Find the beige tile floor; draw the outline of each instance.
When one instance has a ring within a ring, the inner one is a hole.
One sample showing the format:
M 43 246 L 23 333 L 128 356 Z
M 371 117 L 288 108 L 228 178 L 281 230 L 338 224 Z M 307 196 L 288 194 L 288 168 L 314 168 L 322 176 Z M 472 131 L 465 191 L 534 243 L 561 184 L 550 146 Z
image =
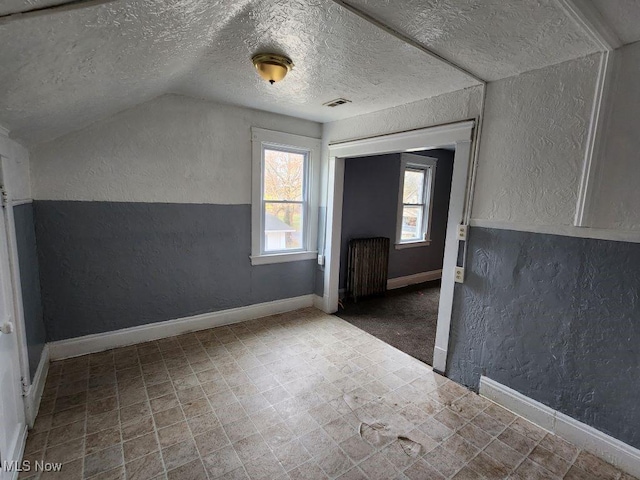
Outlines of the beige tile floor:
M 36 423 L 28 437 L 25 459 L 65 462 L 58 475 L 42 473 L 40 478 L 81 479 L 266 479 L 480 479 L 589 479 L 593 478 L 632 479 L 605 462 L 544 431 L 437 374 L 430 368 L 344 321 L 312 308 L 226 327 L 222 327 L 53 363 Z

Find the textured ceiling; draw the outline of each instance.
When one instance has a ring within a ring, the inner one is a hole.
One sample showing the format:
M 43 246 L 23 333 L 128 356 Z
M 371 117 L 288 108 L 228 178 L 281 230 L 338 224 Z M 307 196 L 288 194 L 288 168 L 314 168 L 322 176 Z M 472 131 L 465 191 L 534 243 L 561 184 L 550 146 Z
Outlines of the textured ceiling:
M 0 124 L 11 130 L 11 135 L 27 144 L 41 143 L 165 93 L 178 93 L 296 116 L 322 122 L 341 119 L 419 100 L 478 84 L 472 78 L 360 18 L 330 0 L 116 0 L 104 4 L 29 17 L 0 24 Z M 596 50 L 582 31 L 566 17 L 553 0 L 507 2 L 503 0 L 352 0 L 353 4 L 485 79 L 497 79 L 587 54 Z M 284 81 L 272 86 L 258 78 L 249 60 L 252 54 L 264 50 L 286 53 L 297 66 Z M 50 5 L 54 0 L 5 0 L 0 7 L 0 14 Z M 321 103 L 343 96 L 354 102 L 331 110 Z
M 262 0 L 254 2 L 228 24 L 220 34 L 218 43 L 208 48 L 191 71 L 179 83 L 174 91 L 194 96 L 224 100 L 237 104 L 274 111 L 324 122 L 366 113 L 475 85 L 476 81 L 444 63 L 401 41 L 329 1 L 314 1 L 302 2 Z M 264 49 L 287 53 L 297 65 L 283 83 L 270 85 L 251 72 L 252 67 L 248 60 L 251 53 Z M 321 104 L 338 97 L 345 97 L 353 102 L 336 108 L 325 107 Z
M 62 0 L 2 0 L 0 4 L 0 15 L 4 15 L 16 13 L 45 7 L 55 5 L 62 3 Z
M 497 0 L 402 0 L 400 9 L 397 0 L 345 0 L 350 4 L 388 25 L 403 34 L 421 43 L 445 58 L 454 62 L 486 80 L 497 80 L 593 53 L 597 49 L 585 32 L 563 12 L 556 0 L 515 1 Z
M 607 23 L 612 27 L 624 44 L 640 41 L 640 0 L 591 0 Z
M 0 27 L 0 86 L 0 123 L 9 128 L 12 136 L 28 143 L 42 142 L 101 118 L 167 92 L 180 93 L 322 121 L 329 121 L 376 110 L 475 85 L 474 80 L 380 30 L 328 0 L 239 1 L 235 0 L 124 0 L 103 5 L 15 21 Z M 297 65 L 285 81 L 272 86 L 259 78 L 250 61 L 252 53 L 271 50 L 288 54 Z M 321 105 L 341 95 L 354 103 L 333 109 Z

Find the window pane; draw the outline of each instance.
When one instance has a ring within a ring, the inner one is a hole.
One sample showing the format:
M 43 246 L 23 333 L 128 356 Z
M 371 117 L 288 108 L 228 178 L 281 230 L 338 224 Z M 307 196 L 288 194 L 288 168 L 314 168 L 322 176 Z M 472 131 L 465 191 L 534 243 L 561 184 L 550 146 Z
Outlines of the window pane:
M 410 207 L 404 206 L 403 211 L 401 239 L 404 240 L 415 240 L 417 239 L 422 240 L 423 232 L 421 231 L 422 227 L 422 223 L 423 207 L 419 206 L 415 207 Z
M 298 249 L 303 248 L 303 204 L 281 203 L 277 203 L 265 202 L 265 235 L 264 248 L 265 252 Z
M 423 203 L 423 192 L 425 172 L 424 170 L 414 170 L 406 169 L 404 176 L 403 203 L 418 204 Z
M 303 200 L 305 155 L 300 153 L 294 153 L 270 149 L 264 149 L 264 187 L 263 198 L 266 200 L 276 200 L 299 201 Z

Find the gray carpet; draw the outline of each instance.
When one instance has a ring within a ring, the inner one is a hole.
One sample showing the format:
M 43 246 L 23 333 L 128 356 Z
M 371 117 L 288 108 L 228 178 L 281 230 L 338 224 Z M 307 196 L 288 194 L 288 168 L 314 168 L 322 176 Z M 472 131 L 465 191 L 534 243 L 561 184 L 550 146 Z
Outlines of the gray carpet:
M 383 296 L 360 299 L 356 302 L 350 301 L 344 302 L 344 309 L 340 309 L 335 315 L 341 318 L 421 361 L 432 366 L 435 340 L 440 289 L 440 280 L 389 291 Z

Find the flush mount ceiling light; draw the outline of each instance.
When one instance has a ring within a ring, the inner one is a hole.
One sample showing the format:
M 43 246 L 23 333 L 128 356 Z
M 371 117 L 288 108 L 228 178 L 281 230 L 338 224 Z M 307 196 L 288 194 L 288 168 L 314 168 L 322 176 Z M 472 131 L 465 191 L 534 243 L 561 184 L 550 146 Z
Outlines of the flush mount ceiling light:
M 273 84 L 283 79 L 286 75 L 294 66 L 294 65 L 290 58 L 282 55 L 269 53 L 261 53 L 253 56 L 252 61 L 256 69 L 261 77 L 270 83 Z

